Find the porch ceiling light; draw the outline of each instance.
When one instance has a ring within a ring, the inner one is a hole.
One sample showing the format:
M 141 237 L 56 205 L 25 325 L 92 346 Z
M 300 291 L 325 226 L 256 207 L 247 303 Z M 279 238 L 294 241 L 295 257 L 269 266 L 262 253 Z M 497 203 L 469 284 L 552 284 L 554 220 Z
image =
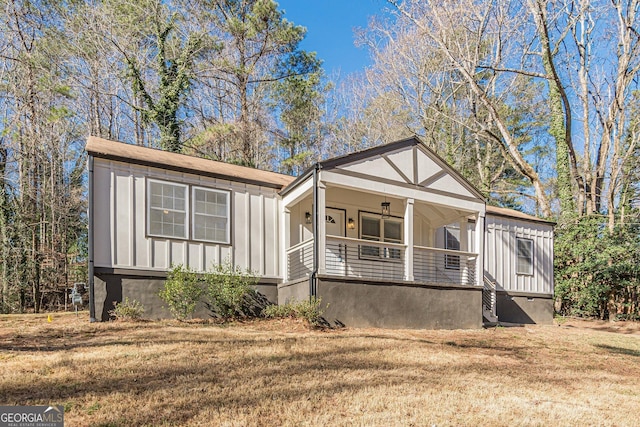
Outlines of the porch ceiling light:
M 312 222 L 312 217 L 311 213 L 307 211 L 306 213 L 305 211 L 305 220 L 306 224 L 311 224 Z
M 347 228 L 351 230 L 355 229 L 355 223 L 353 219 L 354 218 L 348 218 L 347 227 Z
M 390 216 L 390 202 L 389 202 L 385 200 L 385 201 L 381 203 L 381 213 L 383 218 L 386 218 Z

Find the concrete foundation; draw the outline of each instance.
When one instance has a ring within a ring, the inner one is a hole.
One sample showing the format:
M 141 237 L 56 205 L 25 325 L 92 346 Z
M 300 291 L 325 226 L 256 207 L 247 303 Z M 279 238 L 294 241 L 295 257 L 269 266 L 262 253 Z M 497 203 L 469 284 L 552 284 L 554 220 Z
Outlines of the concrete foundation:
M 127 297 L 131 300 L 139 301 L 145 309 L 144 317 L 150 319 L 173 318 L 172 314 L 166 307 L 166 303 L 160 299 L 158 295 L 164 284 L 167 274 L 150 272 L 146 275 L 142 274 L 125 274 L 117 273 L 98 273 L 94 278 L 96 320 L 107 321 L 111 318 L 108 312 L 113 309 L 114 304 L 122 301 Z M 256 289 L 262 296 L 272 303 L 276 303 L 278 299 L 277 283 L 261 282 Z M 203 303 L 198 305 L 192 317 L 206 319 L 210 317 L 210 312 Z
M 476 328 L 482 327 L 482 289 L 474 287 L 446 287 L 435 285 L 368 281 L 330 278 L 319 278 L 318 293 L 325 311 L 323 316 L 329 323 L 354 327 L 405 328 L 419 329 L 443 329 Z
M 309 300 L 310 294 L 310 290 L 309 279 L 306 278 L 278 285 L 277 290 L 277 300 L 279 305 L 283 305 L 288 302 Z
M 523 324 L 552 324 L 554 315 L 553 296 L 551 295 L 510 293 L 502 292 L 498 292 L 497 297 L 496 308 L 499 322 Z

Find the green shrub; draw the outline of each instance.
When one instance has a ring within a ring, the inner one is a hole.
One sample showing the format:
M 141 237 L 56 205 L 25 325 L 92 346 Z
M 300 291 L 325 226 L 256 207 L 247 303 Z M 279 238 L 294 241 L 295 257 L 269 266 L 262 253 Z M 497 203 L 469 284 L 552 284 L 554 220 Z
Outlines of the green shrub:
M 302 319 L 306 321 L 309 326 L 316 327 L 323 326 L 324 319 L 322 317 L 323 311 L 320 307 L 321 303 L 321 298 L 313 297 L 308 300 L 300 301 L 289 301 L 283 305 L 271 305 L 265 308 L 263 312 L 264 316 L 268 318 L 287 318 Z
M 195 310 L 197 304 L 201 299 L 203 292 L 202 280 L 199 274 L 187 267 L 178 264 L 170 271 L 163 288 L 158 295 L 167 305 L 172 314 L 179 320 L 184 320 L 191 316 Z
M 139 301 L 135 300 L 130 300 L 126 296 L 123 302 L 118 303 L 114 303 L 114 308 L 108 312 L 115 320 L 122 321 L 136 321 L 141 319 L 145 311 L 143 305 Z
M 226 320 L 238 317 L 246 317 L 250 314 L 251 308 L 247 306 L 256 298 L 252 298 L 253 293 L 258 280 L 254 273 L 247 269 L 245 270 L 228 262 L 215 266 L 212 271 L 205 272 L 204 279 L 206 283 L 205 298 L 205 303 L 214 315 Z

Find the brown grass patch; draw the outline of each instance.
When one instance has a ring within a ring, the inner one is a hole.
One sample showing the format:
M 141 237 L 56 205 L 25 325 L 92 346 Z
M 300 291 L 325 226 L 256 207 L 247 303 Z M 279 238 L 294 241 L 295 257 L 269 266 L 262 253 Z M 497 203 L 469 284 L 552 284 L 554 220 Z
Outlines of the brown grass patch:
M 355 329 L 309 331 L 300 322 L 280 320 L 249 322 L 225 326 L 196 322 L 88 323 L 86 313 L 82 316 L 54 314 L 50 324 L 46 315 L 0 316 L 0 405 L 62 404 L 65 408 L 66 426 L 209 425 L 248 426 L 269 425 L 493 425 L 637 425 L 637 410 L 640 406 L 640 328 L 637 324 L 569 321 L 559 326 L 446 331 Z

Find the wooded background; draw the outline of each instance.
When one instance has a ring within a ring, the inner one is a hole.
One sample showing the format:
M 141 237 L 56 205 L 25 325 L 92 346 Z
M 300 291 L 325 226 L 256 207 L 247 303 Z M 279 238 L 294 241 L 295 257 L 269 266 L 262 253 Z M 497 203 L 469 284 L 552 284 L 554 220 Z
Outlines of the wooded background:
M 289 20 L 272 0 L 160 0 L 48 1 L 0 0 L 0 312 L 12 312 L 62 308 L 65 286 L 86 280 L 86 136 L 91 135 L 296 175 L 320 159 L 416 135 L 478 187 L 492 204 L 518 209 L 556 220 L 556 308 L 560 314 L 637 319 L 639 315 L 640 259 L 640 105 L 639 101 L 640 39 L 640 0 L 505 0 L 389 1 L 387 10 L 372 18 L 368 27 L 357 30 L 355 42 L 370 53 L 373 64 L 361 72 L 338 79 L 323 74 L 321 58 L 298 47 L 307 30 Z

